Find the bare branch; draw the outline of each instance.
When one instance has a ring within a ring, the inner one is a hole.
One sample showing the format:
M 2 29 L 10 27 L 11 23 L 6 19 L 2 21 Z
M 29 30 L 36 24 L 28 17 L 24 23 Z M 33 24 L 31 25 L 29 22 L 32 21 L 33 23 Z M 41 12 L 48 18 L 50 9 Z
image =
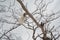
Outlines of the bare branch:
M 5 35 L 6 36 L 8 40 L 11 40 L 9 36 Z
M 0 38 L 0 39 L 9 32 L 10 32 L 15 29 L 19 27 L 21 25 L 17 24 L 19 25 L 15 26 L 3 34 L 2 35 Z
M 30 18 L 35 22 L 37 26 L 41 28 L 43 32 L 43 29 L 39 23 L 38 25 L 38 23 L 35 19 L 31 14 L 30 12 L 29 14 L 29 12 L 25 7 L 21 0 L 17 0 L 21 5 L 21 6 L 26 13 L 28 15 L 29 15 Z

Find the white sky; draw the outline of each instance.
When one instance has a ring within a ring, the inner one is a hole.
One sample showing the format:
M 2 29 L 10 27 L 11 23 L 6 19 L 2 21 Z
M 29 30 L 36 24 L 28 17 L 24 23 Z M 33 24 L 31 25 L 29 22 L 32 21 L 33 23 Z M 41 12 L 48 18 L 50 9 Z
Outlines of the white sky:
M 48 5 L 48 9 L 51 10 L 55 10 L 53 11 L 58 10 L 60 9 L 60 7 L 59 9 L 60 5 L 59 2 L 60 4 L 60 0 L 55 0 L 50 4 Z M 25 2 L 25 3 L 28 2 L 28 5 L 27 6 L 30 12 L 31 12 L 36 9 L 36 6 L 32 3 L 34 3 L 34 0 L 30 1 L 32 0 L 28 0 L 26 1 Z
M 28 34 L 26 33 L 26 29 L 22 27 L 20 29 L 20 27 L 17 29 L 12 31 L 15 33 L 17 33 L 16 35 L 18 35 L 22 37 L 22 38 L 25 37 L 26 37 L 26 38 L 22 39 L 24 40 L 28 40 L 27 39 L 26 35 L 27 37 Z M 53 10 L 55 12 L 58 10 L 60 10 L 60 0 L 54 0 L 54 2 L 49 5 L 48 8 L 49 10 Z M 34 0 L 29 0 L 25 1 L 29 3 L 28 4 L 27 6 L 29 11 L 32 12 L 35 10 L 35 5 L 33 3 Z M 10 3 L 7 3 L 11 0 L 7 0 L 7 2 L 2 4 L 4 5 L 6 4 L 7 5 Z M 17 4 L 19 3 L 16 4 L 16 9 L 19 9 Z M 10 1 L 14 2 L 12 0 Z M 31 40 L 33 39 L 28 39 Z M 31 32 L 30 30 L 29 34 L 30 32 Z M 1 4 L 3 3 L 0 3 Z M 20 32 L 20 30 L 21 30 L 21 31 Z M 28 29 L 28 31 L 29 31 L 29 30 Z M 19 32 L 20 33 L 18 33 L 18 32 Z M 31 35 L 32 34 L 30 34 L 30 35 Z

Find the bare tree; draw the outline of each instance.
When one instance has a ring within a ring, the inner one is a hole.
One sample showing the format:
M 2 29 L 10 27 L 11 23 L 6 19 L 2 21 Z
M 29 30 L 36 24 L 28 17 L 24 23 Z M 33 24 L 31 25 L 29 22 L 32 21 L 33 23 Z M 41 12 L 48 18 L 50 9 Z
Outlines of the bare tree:
M 1 39 L 5 36 L 10 40 L 12 40 L 8 37 L 10 36 L 7 36 L 8 33 L 22 25 L 23 26 L 28 29 L 32 30 L 33 31 L 32 35 L 32 39 L 35 40 L 37 40 L 39 38 L 43 40 L 57 40 L 60 36 L 59 31 L 58 34 L 52 34 L 57 31 L 55 30 L 60 27 L 59 26 L 55 29 L 54 30 L 55 25 L 53 26 L 51 26 L 53 27 L 49 29 L 49 27 L 52 22 L 60 17 L 60 13 L 59 15 L 60 11 L 60 10 L 56 12 L 52 12 L 51 10 L 51 14 L 49 14 L 43 15 L 46 13 L 44 12 L 48 10 L 47 9 L 48 5 L 52 3 L 53 1 L 53 0 L 48 2 L 45 0 L 39 0 L 39 3 L 38 0 L 34 0 L 34 5 L 36 6 L 36 10 L 34 10 L 31 14 L 29 11 L 27 7 L 27 3 L 28 4 L 27 2 L 25 6 L 23 2 L 25 1 L 23 0 L 16 0 L 20 5 L 20 11 L 23 12 L 24 10 L 24 12 L 21 19 L 19 19 L 19 15 L 20 16 L 16 11 L 15 13 L 15 7 L 14 9 L 10 8 L 15 5 L 15 0 L 12 6 L 10 1 L 10 4 L 8 8 L 8 11 L 6 11 L 12 13 L 12 14 L 8 16 L 6 15 L 3 17 L 7 17 L 6 18 L 0 17 L 2 18 L 0 18 L 0 22 L 3 23 L 1 25 L 1 29 L 4 29 L 2 28 L 4 24 L 4 23 L 11 24 L 12 28 L 11 28 L 8 30 L 2 33 L 4 34 L 1 34 L 0 39 Z M 12 18 L 14 21 L 12 21 L 9 19 L 10 20 L 6 19 L 7 18 Z M 21 20 L 25 22 L 21 24 L 20 23 L 22 22 L 18 21 Z M 40 30 L 38 34 L 37 33 L 37 32 L 35 31 Z M 49 34 L 50 37 L 48 37 Z M 7 0 L 5 0 L 5 1 L 6 1 Z M 1 0 L 1 2 L 2 2 L 2 1 Z M 3 2 L 4 2 L 4 1 L 3 0 Z M 11 10 L 11 11 L 10 12 L 10 10 Z M 22 18 L 23 18 L 23 19 L 22 20 Z M 36 36 L 36 34 L 37 34 L 37 35 Z M 42 36 L 41 37 L 41 35 L 42 35 Z M 56 36 L 57 36 L 57 37 L 56 38 Z

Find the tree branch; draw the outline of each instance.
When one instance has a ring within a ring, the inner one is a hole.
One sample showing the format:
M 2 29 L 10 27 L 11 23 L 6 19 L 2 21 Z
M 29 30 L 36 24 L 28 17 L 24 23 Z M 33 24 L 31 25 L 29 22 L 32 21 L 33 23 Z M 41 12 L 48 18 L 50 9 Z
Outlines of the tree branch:
M 22 2 L 21 0 L 17 0 L 20 4 L 23 9 L 30 18 L 35 22 L 37 26 L 41 28 L 42 32 L 44 32 L 44 30 L 42 26 L 37 22 L 33 16 L 28 10 L 27 8 L 26 10 L 26 8 Z
M 17 26 L 12 28 L 3 34 L 2 35 L 0 38 L 0 39 L 9 32 L 19 27 L 21 25 L 18 24 Z

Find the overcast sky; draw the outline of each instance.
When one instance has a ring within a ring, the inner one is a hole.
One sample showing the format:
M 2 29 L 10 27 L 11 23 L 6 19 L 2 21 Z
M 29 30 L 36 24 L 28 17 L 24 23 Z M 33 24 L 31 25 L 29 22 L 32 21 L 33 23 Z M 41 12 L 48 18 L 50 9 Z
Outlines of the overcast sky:
M 28 35 L 27 32 L 25 28 L 22 27 L 12 31 L 17 34 L 21 34 L 17 36 L 21 36 L 23 38 L 23 40 L 25 40 L 26 39 L 27 40 L 27 37 L 26 37 Z M 48 8 L 49 10 L 52 10 L 56 12 L 57 11 L 60 10 L 60 0 L 54 0 L 54 2 L 50 4 L 49 5 Z M 34 0 L 28 0 L 26 2 L 28 2 L 27 8 L 28 7 L 28 9 L 30 12 L 33 12 L 35 10 L 35 5 L 33 4 Z M 9 3 L 11 1 L 11 2 L 14 2 L 12 0 L 8 0 L 5 3 L 2 3 L 0 2 L 0 5 L 6 5 L 9 6 Z M 18 3 L 16 2 L 16 9 L 20 9 L 18 8 L 18 5 L 17 5 Z M 23 38 L 23 37 L 26 37 L 26 38 Z M 29 40 L 31 40 L 30 38 Z M 2 16 L 0 15 L 0 16 Z M 18 32 L 20 32 L 18 33 Z M 1 1 L 1 0 L 0 0 Z M 11 3 L 12 4 L 12 3 Z M 20 31 L 21 30 L 21 31 Z M 29 30 L 28 30 L 29 31 Z M 31 35 L 31 34 L 30 34 Z M 28 37 L 29 37 L 29 36 Z
M 48 8 L 46 9 L 51 10 L 55 12 L 59 10 L 60 10 L 60 0 L 54 0 L 53 3 L 49 4 Z M 33 12 L 35 9 L 35 5 L 32 3 L 35 1 L 31 0 L 33 1 L 29 0 L 28 1 L 28 5 L 27 5 L 29 12 Z M 54 23 L 56 23 L 57 24 L 56 20 Z M 22 36 L 28 35 L 26 34 Z M 28 39 L 31 40 L 33 39 Z M 27 1 L 26 0 L 26 2 L 27 2 Z M 49 11 L 48 12 L 49 14 Z M 53 23 L 52 22 L 52 24 L 53 24 Z M 54 24 L 54 25 L 55 25 L 56 24 Z M 25 30 L 24 29 L 24 31 L 25 31 Z M 24 33 L 23 32 L 23 34 L 24 34 Z

